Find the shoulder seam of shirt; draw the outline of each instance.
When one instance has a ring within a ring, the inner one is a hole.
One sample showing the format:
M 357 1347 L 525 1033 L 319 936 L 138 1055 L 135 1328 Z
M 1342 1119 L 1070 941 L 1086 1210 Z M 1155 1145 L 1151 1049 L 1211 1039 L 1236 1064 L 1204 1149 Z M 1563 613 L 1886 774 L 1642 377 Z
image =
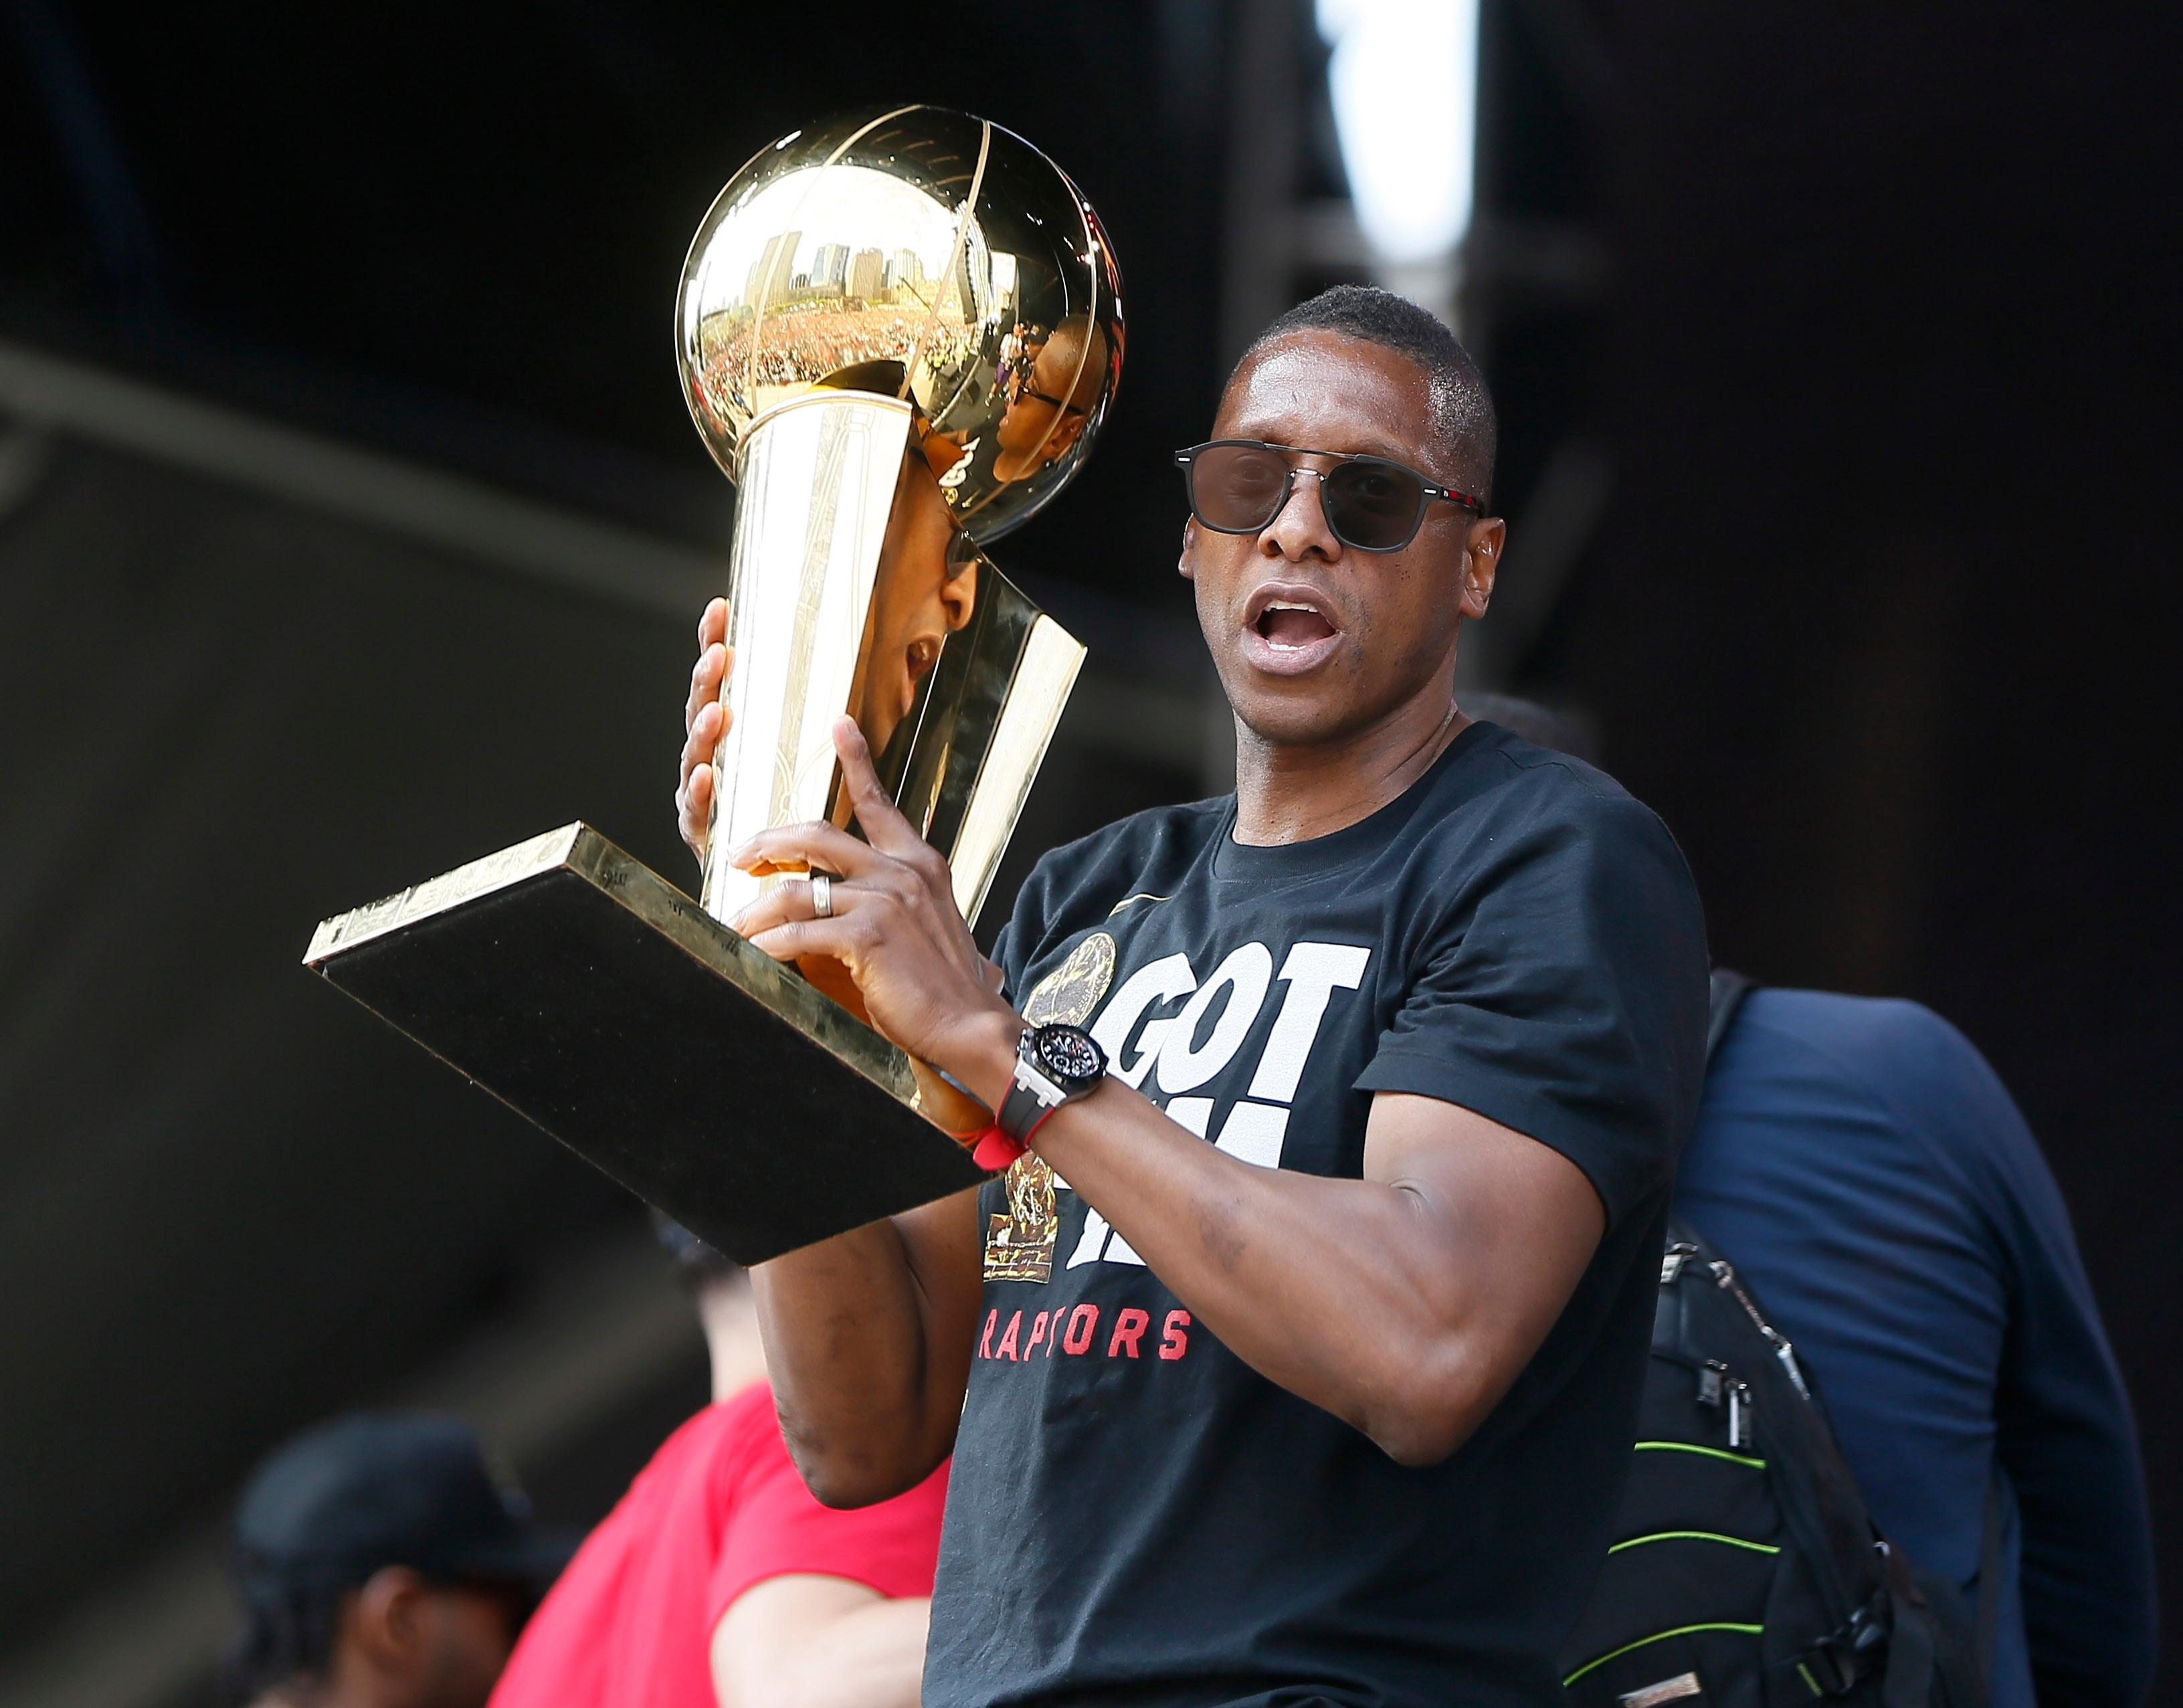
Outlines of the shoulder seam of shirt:
M 1572 756 L 1550 749 L 1535 748 L 1537 758 L 1514 754 L 1506 746 L 1498 744 L 1488 750 L 1514 772 L 1526 774 L 1552 770 L 1559 771 L 1580 789 L 1585 798 L 1611 811 L 1630 810 L 1656 826 L 1680 854 L 1680 844 L 1660 813 L 1608 774 Z
M 1564 771 L 1596 797 L 1610 799 L 1619 798 L 1642 805 L 1619 781 L 1608 773 L 1570 754 L 1526 743 L 1530 753 L 1521 755 L 1513 751 L 1508 743 L 1494 743 L 1490 750 L 1510 767 L 1528 772 L 1552 768 Z

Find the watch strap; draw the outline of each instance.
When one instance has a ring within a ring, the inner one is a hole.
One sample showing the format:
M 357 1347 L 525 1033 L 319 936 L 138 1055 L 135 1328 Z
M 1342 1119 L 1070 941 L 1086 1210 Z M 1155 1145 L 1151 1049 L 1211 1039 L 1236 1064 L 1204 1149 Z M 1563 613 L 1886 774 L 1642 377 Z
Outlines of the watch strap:
M 1054 1110 L 1089 1093 L 1092 1084 L 1072 1088 L 1052 1078 L 1031 1057 L 1032 1029 L 1026 1028 L 1021 1038 L 1011 1084 L 990 1126 L 969 1140 L 975 1160 L 990 1171 L 997 1171 L 1025 1154 L 1025 1145 L 1036 1129 Z
M 1026 1143 L 1039 1123 L 1068 1098 L 1065 1091 L 1046 1078 L 1032 1064 L 1019 1056 L 1010 1088 L 996 1114 L 995 1125 L 1019 1144 Z

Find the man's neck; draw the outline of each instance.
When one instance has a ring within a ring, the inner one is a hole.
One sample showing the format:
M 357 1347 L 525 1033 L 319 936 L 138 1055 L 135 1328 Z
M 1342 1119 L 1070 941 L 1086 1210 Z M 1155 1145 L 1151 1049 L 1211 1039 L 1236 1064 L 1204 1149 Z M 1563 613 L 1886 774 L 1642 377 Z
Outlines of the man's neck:
M 1392 802 L 1419 779 L 1470 720 L 1458 710 L 1451 693 L 1418 696 L 1364 731 L 1333 742 L 1303 746 L 1267 743 L 1237 720 L 1237 811 L 1235 840 L 1246 845 L 1267 846 L 1305 841 L 1333 833 L 1359 821 Z

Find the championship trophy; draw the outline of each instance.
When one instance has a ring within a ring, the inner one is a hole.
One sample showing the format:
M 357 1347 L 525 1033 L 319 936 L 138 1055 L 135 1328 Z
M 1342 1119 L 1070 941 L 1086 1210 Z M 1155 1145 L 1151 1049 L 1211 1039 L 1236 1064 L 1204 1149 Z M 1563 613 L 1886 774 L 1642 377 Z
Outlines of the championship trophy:
M 767 885 L 718 858 L 762 827 L 825 818 L 853 829 L 830 732 L 845 710 L 859 723 L 897 805 L 950 864 L 957 904 L 975 920 L 1069 693 L 1085 649 L 998 571 L 983 548 L 1049 502 L 1080 467 L 1114 394 L 1123 353 L 1118 272 L 1098 219 L 1066 175 L 1020 137 L 975 117 L 920 104 L 792 132 L 760 152 L 728 182 L 697 231 L 677 297 L 676 335 L 684 391 L 700 436 L 738 491 L 727 579 L 733 663 L 702 899 L 694 901 L 579 821 L 319 926 L 305 964 L 572 1149 L 737 1260 L 749 1264 L 960 1189 L 985 1177 L 956 1135 L 982 1122 L 983 1110 L 873 1030 L 837 964 L 782 966 L 725 924 Z

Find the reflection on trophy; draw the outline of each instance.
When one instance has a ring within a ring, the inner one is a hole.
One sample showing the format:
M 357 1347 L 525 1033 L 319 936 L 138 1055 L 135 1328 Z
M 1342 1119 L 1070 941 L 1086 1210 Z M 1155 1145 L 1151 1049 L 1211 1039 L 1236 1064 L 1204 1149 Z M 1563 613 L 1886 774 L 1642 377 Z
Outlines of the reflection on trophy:
M 843 970 L 823 962 L 792 972 L 753 949 L 725 925 L 766 884 L 714 858 L 764 827 L 825 817 L 854 828 L 842 794 L 830 726 L 845 710 L 858 721 L 899 805 L 950 864 L 958 905 L 975 919 L 1063 709 L 1084 649 L 997 570 L 984 548 L 1050 501 L 1080 466 L 1113 396 L 1123 353 L 1118 273 L 1097 215 L 1055 165 L 1011 132 L 957 112 L 914 105 L 790 133 L 730 179 L 697 231 L 677 300 L 678 353 L 692 419 L 738 494 L 727 581 L 734 658 L 701 906 L 579 823 L 320 925 L 306 963 L 729 1255 L 748 1263 L 956 1190 L 982 1177 L 951 1133 L 980 1123 L 982 1111 L 870 1029 Z

